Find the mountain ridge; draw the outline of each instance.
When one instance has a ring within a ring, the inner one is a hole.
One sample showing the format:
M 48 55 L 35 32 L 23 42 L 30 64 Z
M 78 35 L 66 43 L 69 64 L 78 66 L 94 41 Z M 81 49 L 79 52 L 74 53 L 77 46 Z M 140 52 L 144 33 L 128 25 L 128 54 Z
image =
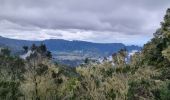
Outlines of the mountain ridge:
M 106 47 L 110 45 L 118 45 L 126 47 L 131 47 L 133 46 L 135 49 L 135 47 L 137 48 L 141 48 L 141 47 L 136 45 L 125 45 L 122 43 L 97 43 L 85 41 L 73 40 L 72 41 L 61 39 L 49 39 L 40 41 L 34 40 L 36 41 L 28 40 L 13 39 L 0 36 L 0 43 L 1 45 L 5 45 L 10 47 L 10 45 L 15 44 L 19 44 L 18 47 L 20 44 L 20 47 L 25 45 L 30 46 L 34 43 L 38 45 L 38 44 L 43 43 L 47 44 L 47 47 L 50 43 L 51 44 L 55 45 L 53 44 L 58 42 L 62 43 L 60 42 L 65 43 L 71 43 L 76 44 L 74 43 L 86 44 L 84 45 L 82 46 L 86 46 L 90 44 L 91 45 L 105 45 Z
M 39 45 L 42 43 L 44 43 L 49 51 L 51 51 L 54 59 L 56 60 L 54 61 L 58 61 L 64 64 L 69 63 L 68 65 L 74 65 L 76 66 L 83 62 L 85 58 L 91 58 L 96 59 L 110 56 L 114 53 L 118 52 L 120 49 L 125 48 L 126 48 L 128 52 L 130 52 L 134 50 L 140 51 L 141 49 L 141 47 L 133 45 L 129 46 L 127 46 L 122 43 L 95 43 L 83 41 L 76 41 L 78 40 L 71 41 L 60 39 L 52 39 L 41 41 L 34 41 L 22 40 L 12 39 L 1 37 L 0 38 L 0 46 L 5 46 L 10 48 L 12 52 L 13 51 L 14 51 L 13 54 L 19 55 L 23 54 L 23 46 L 26 46 L 31 47 L 33 43 L 34 44 Z

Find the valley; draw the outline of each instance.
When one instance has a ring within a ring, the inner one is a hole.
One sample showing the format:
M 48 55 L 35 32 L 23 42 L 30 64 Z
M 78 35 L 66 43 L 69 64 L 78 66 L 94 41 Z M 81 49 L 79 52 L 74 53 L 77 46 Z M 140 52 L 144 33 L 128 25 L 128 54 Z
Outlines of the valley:
M 33 41 L 19 40 L 0 37 L 0 43 L 3 47 L 7 47 L 11 49 L 13 54 L 16 55 L 23 55 L 26 53 L 24 52 L 23 51 L 23 46 L 28 46 L 29 48 L 33 44 L 39 45 L 43 43 L 44 44 L 47 46 L 48 50 L 52 53 L 53 57 L 53 61 L 58 62 L 58 63 L 74 67 L 84 63 L 84 60 L 87 58 L 95 60 L 99 60 L 101 58 L 102 60 L 102 58 L 111 56 L 112 54 L 118 52 L 120 49 L 125 48 L 126 48 L 129 53 L 133 51 L 134 50 L 140 51 L 141 49 L 141 47 L 133 45 L 129 46 L 127 46 L 121 43 L 95 43 L 83 41 L 70 41 L 58 39 L 54 40 L 55 39 L 50 40 L 38 41 Z

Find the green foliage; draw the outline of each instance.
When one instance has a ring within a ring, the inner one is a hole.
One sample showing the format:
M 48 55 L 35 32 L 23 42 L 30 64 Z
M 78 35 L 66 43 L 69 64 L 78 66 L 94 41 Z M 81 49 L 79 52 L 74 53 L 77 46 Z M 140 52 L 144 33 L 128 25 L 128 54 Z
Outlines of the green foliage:
M 45 74 L 46 71 L 47 73 L 48 67 L 48 66 L 43 64 L 39 64 L 36 69 L 35 69 L 37 74 L 40 75 Z
M 170 100 L 170 94 L 169 96 L 170 92 L 170 83 L 169 83 L 166 85 L 162 88 L 161 87 L 160 94 L 160 98 L 161 96 L 160 100 Z
M 112 56 L 114 64 L 116 65 L 120 65 L 121 66 L 126 64 L 125 58 L 127 57 L 127 50 L 125 48 L 120 50 L 119 49 L 118 53 L 114 53 Z
M 27 52 L 28 52 L 29 47 L 27 46 L 23 46 L 24 51 Z
M 10 48 L 2 48 L 1 51 L 1 55 L 5 56 L 9 56 L 11 52 L 9 49 Z
M 76 88 L 79 81 L 75 78 L 71 78 L 68 82 L 68 86 L 67 84 L 68 88 L 68 91 L 74 92 L 74 91 Z
M 128 92 L 128 100 L 139 100 L 143 98 L 144 99 L 152 100 L 153 98 L 153 96 L 151 92 L 150 93 L 150 88 L 152 84 L 147 80 L 145 80 L 141 79 L 143 80 L 134 81 L 130 82 L 129 85 L 130 86 Z
M 86 64 L 90 63 L 89 62 L 89 58 L 86 58 L 84 62 Z
M 107 95 L 106 93 L 106 98 L 108 99 L 115 100 L 116 96 L 116 94 L 114 90 L 112 88 Z
M 128 65 L 124 66 L 122 66 L 115 69 L 117 73 L 127 73 L 131 71 L 131 67 Z
M 147 65 L 152 65 L 158 68 L 170 66 L 169 54 L 170 38 L 170 28 L 169 30 L 170 25 L 169 22 L 170 24 L 170 10 L 168 9 L 164 18 L 164 22 L 162 22 L 162 25 L 160 29 L 155 33 L 155 37 L 148 43 L 145 45 L 142 51 L 143 57 L 143 62 L 149 64 Z
M 111 68 L 107 68 L 109 69 L 101 69 L 101 73 L 102 72 L 104 77 L 112 77 L 112 75 L 115 71 L 115 69 Z
M 19 87 L 20 83 L 19 82 L 5 81 L 0 81 L 0 99 L 11 100 L 17 100 L 17 98 L 22 96 L 21 92 L 19 91 Z
M 168 67 L 161 70 L 160 80 L 161 79 L 162 80 L 166 80 L 166 79 L 170 80 L 170 73 L 169 75 L 170 71 L 170 68 Z
M 30 47 L 31 51 L 35 52 L 30 56 L 33 57 L 38 56 L 39 55 L 43 57 L 45 57 L 49 59 L 53 58 L 52 57 L 52 55 L 50 51 L 48 51 L 46 45 L 42 43 L 40 46 L 37 46 L 34 44 Z
M 160 88 L 153 92 L 154 96 L 155 96 L 155 100 L 170 100 L 170 94 L 169 96 L 170 92 L 170 82 L 165 82 Z
M 170 47 L 169 45 L 167 49 L 166 47 L 166 49 L 162 51 L 162 55 L 170 61 Z

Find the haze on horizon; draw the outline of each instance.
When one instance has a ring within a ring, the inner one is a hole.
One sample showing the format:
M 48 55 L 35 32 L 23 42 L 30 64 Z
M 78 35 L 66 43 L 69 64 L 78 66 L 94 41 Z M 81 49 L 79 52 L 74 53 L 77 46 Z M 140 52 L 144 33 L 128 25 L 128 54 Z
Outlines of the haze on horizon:
M 170 7 L 170 0 L 125 0 L 91 0 L 45 0 L 0 0 L 0 36 L 16 39 L 29 40 L 59 39 L 72 40 L 78 40 L 94 42 L 101 43 L 123 43 L 127 45 L 142 45 L 151 39 L 156 29 L 160 27 L 160 23 L 163 19 L 163 15 L 164 15 L 167 8 Z

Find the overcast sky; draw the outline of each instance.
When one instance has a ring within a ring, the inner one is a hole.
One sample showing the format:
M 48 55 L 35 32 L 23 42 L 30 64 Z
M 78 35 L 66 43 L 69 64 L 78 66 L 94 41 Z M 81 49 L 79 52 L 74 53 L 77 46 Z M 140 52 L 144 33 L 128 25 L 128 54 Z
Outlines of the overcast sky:
M 156 29 L 160 27 L 160 23 L 163 19 L 163 17 L 167 8 L 170 7 L 170 0 L 0 0 L 0 36 L 17 39 L 32 40 L 56 39 L 77 40 L 105 43 L 123 43 L 129 45 L 133 44 L 138 45 L 142 45 L 152 38 L 152 36 Z

